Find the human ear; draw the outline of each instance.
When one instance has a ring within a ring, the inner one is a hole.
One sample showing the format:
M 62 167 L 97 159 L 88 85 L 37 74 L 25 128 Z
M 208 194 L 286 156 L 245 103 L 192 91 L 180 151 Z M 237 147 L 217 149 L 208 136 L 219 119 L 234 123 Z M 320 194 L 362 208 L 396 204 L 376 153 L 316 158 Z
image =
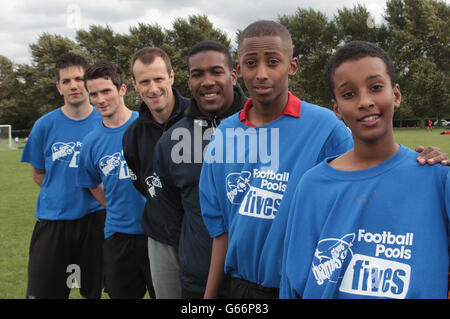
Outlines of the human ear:
M 235 68 L 236 74 L 238 78 L 242 78 L 242 75 L 239 61 L 236 61 L 235 64 Z
M 295 57 L 290 60 L 289 73 L 287 73 L 291 76 L 295 75 L 297 72 L 299 63 L 297 58 Z
M 396 84 L 393 89 L 394 101 L 394 108 L 399 108 L 401 103 L 402 96 L 399 84 Z
M 342 121 L 343 119 L 343 118 L 340 112 L 339 107 L 336 100 L 334 99 L 332 99 L 333 111 L 338 119 Z

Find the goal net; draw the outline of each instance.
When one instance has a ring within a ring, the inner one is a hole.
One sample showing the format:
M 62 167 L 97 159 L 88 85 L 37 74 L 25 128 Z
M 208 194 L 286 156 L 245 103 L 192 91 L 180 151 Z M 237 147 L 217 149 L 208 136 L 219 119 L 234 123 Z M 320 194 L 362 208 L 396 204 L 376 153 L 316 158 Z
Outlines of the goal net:
M 7 149 L 11 149 L 13 148 L 12 131 L 11 125 L 0 125 L 0 150 Z

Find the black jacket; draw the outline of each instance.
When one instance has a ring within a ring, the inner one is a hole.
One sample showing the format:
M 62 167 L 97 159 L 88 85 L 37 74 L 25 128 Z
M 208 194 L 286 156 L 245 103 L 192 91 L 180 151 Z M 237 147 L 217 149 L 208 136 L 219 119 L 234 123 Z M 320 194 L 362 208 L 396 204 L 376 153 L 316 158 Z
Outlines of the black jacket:
M 174 226 L 180 228 L 179 255 L 180 276 L 182 288 L 188 291 L 202 294 L 206 286 L 211 256 L 212 240 L 203 222 L 200 208 L 198 187 L 203 159 L 202 153 L 206 148 L 215 129 L 219 124 L 221 120 L 241 110 L 247 99 L 239 86 L 234 86 L 234 100 L 232 106 L 222 117 L 207 118 L 201 114 L 194 99 L 191 99 L 191 103 L 185 114 L 184 118 L 171 127 L 161 138 L 155 148 L 154 166 L 155 172 L 161 182 L 161 187 L 157 187 L 155 196 L 151 200 L 151 208 L 158 211 L 162 214 L 166 214 L 170 211 L 183 217 L 179 224 Z
M 142 218 L 142 225 L 144 233 L 155 240 L 172 245 L 178 245 L 178 229 L 161 229 L 161 225 L 166 225 L 165 221 L 159 218 L 159 212 L 152 211 L 149 206 L 149 199 L 157 182 L 152 178 L 153 170 L 153 153 L 155 145 L 164 132 L 183 117 L 185 111 L 189 105 L 190 100 L 184 97 L 174 88 L 172 88 L 174 94 L 175 100 L 174 108 L 166 123 L 160 124 L 156 122 L 146 104 L 142 102 L 139 112 L 139 117 L 129 126 L 124 135 L 122 140 L 124 156 L 130 171 L 134 185 L 147 199 Z

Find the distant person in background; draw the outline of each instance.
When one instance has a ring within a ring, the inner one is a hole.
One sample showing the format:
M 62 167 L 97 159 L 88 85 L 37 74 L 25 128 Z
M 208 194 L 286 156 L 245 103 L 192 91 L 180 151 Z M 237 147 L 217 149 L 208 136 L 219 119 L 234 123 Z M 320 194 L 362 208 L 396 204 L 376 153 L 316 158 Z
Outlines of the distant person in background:
M 429 120 L 428 121 L 427 131 L 432 131 L 432 122 L 433 121 Z
M 145 197 L 137 191 L 132 182 L 122 151 L 122 138 L 125 131 L 138 117 L 138 112 L 131 111 L 124 103 L 124 97 L 127 89 L 124 83 L 123 73 L 118 66 L 109 61 L 102 60 L 96 63 L 87 69 L 84 78 L 91 101 L 103 118 L 102 124 L 86 136 L 83 142 L 77 179 L 77 186 L 93 189 L 99 188 L 99 193 L 92 193 L 106 208 L 104 255 L 105 289 L 111 298 L 126 298 L 141 299 L 148 290 L 151 298 L 155 298 L 151 277 L 147 248 L 147 236 L 144 235 L 141 224 L 142 213 L 145 205 Z
M 101 117 L 89 102 L 88 94 L 84 86 L 83 76 L 88 64 L 83 57 L 73 54 L 66 54 L 56 64 L 57 89 L 64 98 L 64 105 L 38 119 L 34 125 L 24 149 L 21 161 L 31 163 L 33 179 L 41 188 L 37 202 L 36 215 L 37 221 L 32 235 L 29 254 L 27 298 L 50 298 L 55 299 L 68 298 L 72 286 L 68 277 L 72 274 L 76 278 L 82 296 L 86 298 L 100 298 L 103 278 L 103 234 L 105 210 L 87 189 L 78 188 L 75 184 L 80 150 L 84 137 L 101 123 Z
M 450 131 L 442 131 L 444 132 L 440 133 L 440 135 L 450 135 Z

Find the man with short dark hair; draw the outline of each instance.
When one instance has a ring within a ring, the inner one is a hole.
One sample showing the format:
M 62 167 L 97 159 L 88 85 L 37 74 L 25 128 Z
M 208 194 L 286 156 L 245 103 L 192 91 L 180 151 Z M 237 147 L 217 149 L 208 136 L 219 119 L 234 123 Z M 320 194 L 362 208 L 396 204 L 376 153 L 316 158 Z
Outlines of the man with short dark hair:
M 79 155 L 83 138 L 91 131 L 100 124 L 101 118 L 97 111 L 90 105 L 87 92 L 84 86 L 83 76 L 88 64 L 83 57 L 73 54 L 67 54 L 56 63 L 57 89 L 64 98 L 64 105 L 38 119 L 34 125 L 23 152 L 21 161 L 30 163 L 32 167 L 33 179 L 41 188 L 37 202 L 36 213 L 37 220 L 31 240 L 29 256 L 27 298 L 68 298 L 72 285 L 70 274 L 75 275 L 82 297 L 97 298 L 101 296 L 103 273 L 103 231 L 105 215 L 104 209 L 88 190 L 76 187 L 75 180 L 78 168 Z
M 156 143 L 162 134 L 183 116 L 184 112 L 190 101 L 184 97 L 172 86 L 174 81 L 174 73 L 170 64 L 170 60 L 165 52 L 158 48 L 145 47 L 136 52 L 132 59 L 131 68 L 133 77 L 132 81 L 135 89 L 140 95 L 143 101 L 139 111 L 139 118 L 131 124 L 125 133 L 123 139 L 123 149 L 125 158 L 132 175 L 134 185 L 147 199 L 142 219 L 143 232 L 148 236 L 148 249 L 153 286 L 155 290 L 156 298 L 167 298 L 174 299 L 182 297 L 179 278 L 178 254 L 177 254 L 180 229 L 164 227 L 168 225 L 179 224 L 182 216 L 176 213 L 167 212 L 163 213 L 153 210 L 150 205 L 149 200 L 159 185 L 159 181 L 153 175 L 153 150 Z
M 86 70 L 84 77 L 85 83 L 91 101 L 103 118 L 103 123 L 85 137 L 80 155 L 80 163 L 76 182 L 78 186 L 88 188 L 99 201 L 103 203 L 107 211 L 105 225 L 104 258 L 105 272 L 105 289 L 111 298 L 129 298 L 138 299 L 143 297 L 148 290 L 150 297 L 155 298 L 151 278 L 147 246 L 147 238 L 143 233 L 141 223 L 142 213 L 145 203 L 145 197 L 136 190 L 131 181 L 130 175 L 122 152 L 122 138 L 125 131 L 134 120 L 138 117 L 138 113 L 127 108 L 124 102 L 126 87 L 121 69 L 110 61 L 101 60 L 97 62 Z
M 154 163 L 155 175 L 160 179 L 160 187 L 155 187 L 155 193 L 151 200 L 151 207 L 161 213 L 172 212 L 183 215 L 178 253 L 180 270 L 180 278 L 183 298 L 203 298 L 205 291 L 211 257 L 212 240 L 203 222 L 198 194 L 198 186 L 203 160 L 203 151 L 207 146 L 214 130 L 220 124 L 221 120 L 241 110 L 247 99 L 237 83 L 237 78 L 229 51 L 224 45 L 213 41 L 204 41 L 195 45 L 188 54 L 188 84 L 193 96 L 184 117 L 169 129 L 160 139 L 155 148 Z M 174 229 L 180 226 L 173 224 Z

